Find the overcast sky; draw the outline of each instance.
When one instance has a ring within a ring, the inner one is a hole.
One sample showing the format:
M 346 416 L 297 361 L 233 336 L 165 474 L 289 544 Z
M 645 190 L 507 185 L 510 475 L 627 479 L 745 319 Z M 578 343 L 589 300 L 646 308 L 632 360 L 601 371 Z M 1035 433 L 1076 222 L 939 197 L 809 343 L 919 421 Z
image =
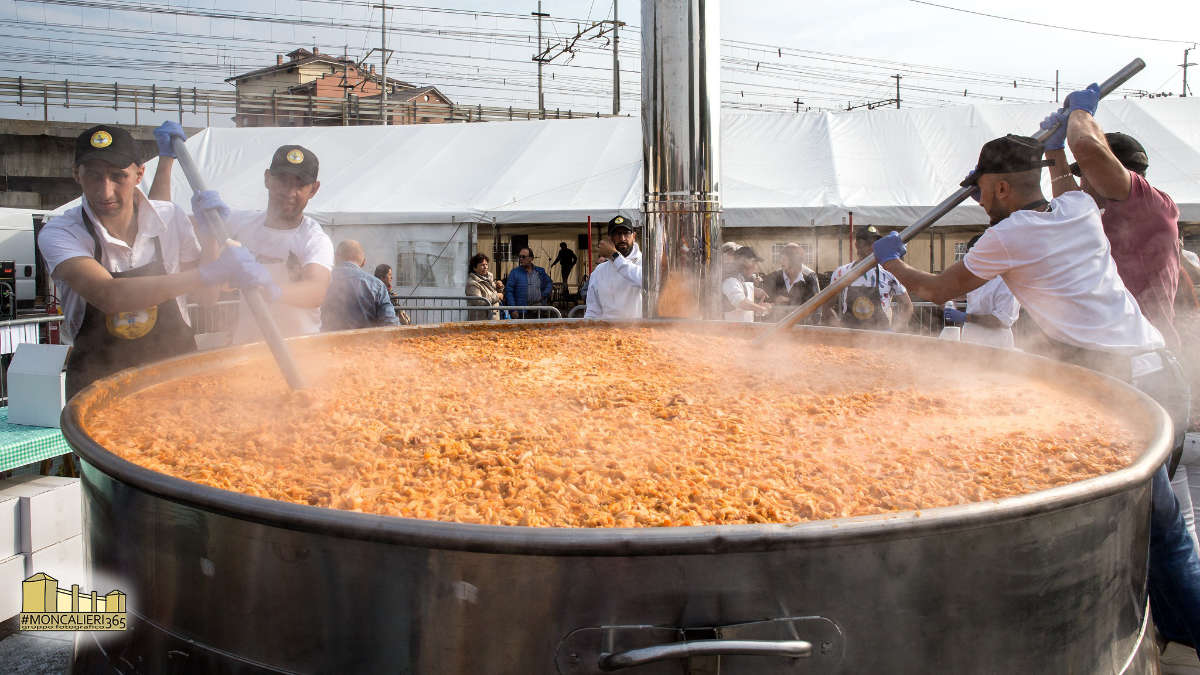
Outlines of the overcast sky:
M 1200 3 L 1158 0 L 1136 2 L 1052 3 L 1017 0 L 1004 4 L 944 0 L 937 4 L 1026 22 L 1011 21 L 905 0 L 845 0 L 835 3 L 771 0 L 728 2 L 721 9 L 721 38 L 756 43 L 762 46 L 723 45 L 723 99 L 729 105 L 779 111 L 801 98 L 804 106 L 837 109 L 893 97 L 893 73 L 903 73 L 901 98 L 909 105 L 950 105 L 1006 101 L 1052 101 L 1056 68 L 1060 71 L 1064 91 L 1104 78 L 1137 56 L 1146 60 L 1147 68 L 1126 86 L 1131 89 L 1179 94 L 1184 49 L 1200 38 Z M 353 0 L 144 0 L 135 4 L 113 0 L 0 0 L 0 56 L 10 76 L 225 89 L 224 77 L 273 63 L 274 55 L 299 45 L 362 59 L 379 41 L 379 10 Z M 430 0 L 421 4 L 476 13 L 393 10 L 389 46 L 398 50 L 388 74 L 418 84 L 436 84 L 459 102 L 535 108 L 534 23 L 527 18 L 537 2 Z M 611 59 L 606 40 L 583 41 L 574 60 L 559 59 L 547 68 L 547 107 L 606 112 L 611 108 Z M 556 19 L 567 18 L 585 23 L 611 17 L 612 0 L 544 0 L 542 9 Z M 639 37 L 629 28 L 622 34 L 623 112 L 636 113 Z M 575 22 L 551 21 L 544 26 L 547 40 L 556 43 L 575 31 Z M 59 111 L 58 119 L 112 120 L 112 111 Z M 640 4 L 624 0 L 620 19 L 640 25 Z M 8 105 L 2 115 L 40 118 L 41 111 Z M 240 21 L 212 17 L 212 11 L 239 14 Z M 305 21 L 327 22 L 344 28 L 303 25 Z M 121 7 L 155 8 L 156 12 L 121 11 Z M 1084 33 L 1079 30 L 1126 35 L 1119 37 Z

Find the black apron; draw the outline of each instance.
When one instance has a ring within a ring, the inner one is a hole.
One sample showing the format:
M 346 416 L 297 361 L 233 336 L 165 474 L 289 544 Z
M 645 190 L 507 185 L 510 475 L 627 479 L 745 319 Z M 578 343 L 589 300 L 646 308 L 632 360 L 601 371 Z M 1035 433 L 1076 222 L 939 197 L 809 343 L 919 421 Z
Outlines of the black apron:
M 890 319 L 884 311 L 882 300 L 882 295 L 879 288 L 881 279 L 880 267 L 876 264 L 875 268 L 876 276 L 875 283 L 871 286 L 847 286 L 845 300 L 846 310 L 842 317 L 842 322 L 845 327 L 850 328 L 874 330 L 890 330 Z
M 185 322 L 175 298 L 170 298 L 159 305 L 135 312 L 125 312 L 109 315 L 89 303 L 67 359 L 66 368 L 66 392 L 68 399 L 91 382 L 123 369 L 148 363 L 190 352 L 196 349 L 193 329 Z M 166 274 L 159 238 L 154 237 L 155 257 L 151 262 L 141 267 L 123 272 L 111 272 L 113 278 L 159 276 Z M 94 259 L 101 264 L 101 240 L 92 221 L 84 211 L 83 221 L 94 241 Z

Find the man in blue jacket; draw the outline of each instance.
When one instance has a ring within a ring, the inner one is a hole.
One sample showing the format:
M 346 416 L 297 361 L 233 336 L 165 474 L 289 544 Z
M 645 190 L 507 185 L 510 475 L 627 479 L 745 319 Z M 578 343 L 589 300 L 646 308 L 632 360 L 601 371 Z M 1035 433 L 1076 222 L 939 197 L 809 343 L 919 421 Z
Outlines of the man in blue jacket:
M 545 268 L 533 266 L 533 254 L 531 248 L 523 247 L 518 252 L 519 266 L 509 273 L 505 287 L 504 305 L 509 306 L 549 305 L 552 282 Z M 538 318 L 539 312 L 514 312 L 514 318 Z

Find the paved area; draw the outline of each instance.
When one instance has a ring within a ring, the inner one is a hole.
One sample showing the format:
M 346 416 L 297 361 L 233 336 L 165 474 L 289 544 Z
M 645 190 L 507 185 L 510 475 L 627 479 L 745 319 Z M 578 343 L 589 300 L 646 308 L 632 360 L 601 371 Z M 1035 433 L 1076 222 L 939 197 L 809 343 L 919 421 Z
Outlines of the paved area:
M 67 673 L 72 651 L 73 633 L 65 632 L 23 632 L 18 630 L 16 617 L 0 623 L 0 663 L 4 672 L 19 673 L 23 675 L 43 675 Z

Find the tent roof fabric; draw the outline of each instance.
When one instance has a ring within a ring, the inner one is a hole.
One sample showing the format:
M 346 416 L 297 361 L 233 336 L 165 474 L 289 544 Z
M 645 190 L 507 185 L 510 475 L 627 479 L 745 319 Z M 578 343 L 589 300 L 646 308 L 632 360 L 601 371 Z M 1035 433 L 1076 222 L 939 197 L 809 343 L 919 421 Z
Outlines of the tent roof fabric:
M 321 188 L 307 212 L 323 224 L 435 223 L 461 221 L 532 224 L 604 221 L 617 214 L 637 218 L 642 199 L 641 134 L 639 118 L 617 118 L 391 126 L 207 129 L 188 140 L 188 146 L 209 182 L 233 208 L 262 208 L 267 198 L 261 177 L 276 146 L 297 142 L 314 151 L 321 159 Z M 724 113 L 721 134 L 721 197 L 726 227 L 783 227 L 839 224 L 849 210 L 859 222 L 893 226 L 907 226 L 958 188 L 958 182 L 975 165 L 979 148 L 985 141 L 1009 133 L 1031 134 L 1054 104 L 1029 104 L 790 114 Z M 1131 133 L 1147 148 L 1151 161 L 1148 178 L 1179 203 L 1183 220 L 1200 221 L 1200 99 L 1105 100 L 1097 117 L 1104 130 Z M 938 222 L 944 225 L 981 225 L 988 220 L 980 207 L 967 202 Z M 175 173 L 173 198 L 186 205 L 191 193 L 182 175 Z M 145 183 L 148 188 L 155 167 L 149 163 Z M 1043 184 L 1049 195 L 1048 173 Z

